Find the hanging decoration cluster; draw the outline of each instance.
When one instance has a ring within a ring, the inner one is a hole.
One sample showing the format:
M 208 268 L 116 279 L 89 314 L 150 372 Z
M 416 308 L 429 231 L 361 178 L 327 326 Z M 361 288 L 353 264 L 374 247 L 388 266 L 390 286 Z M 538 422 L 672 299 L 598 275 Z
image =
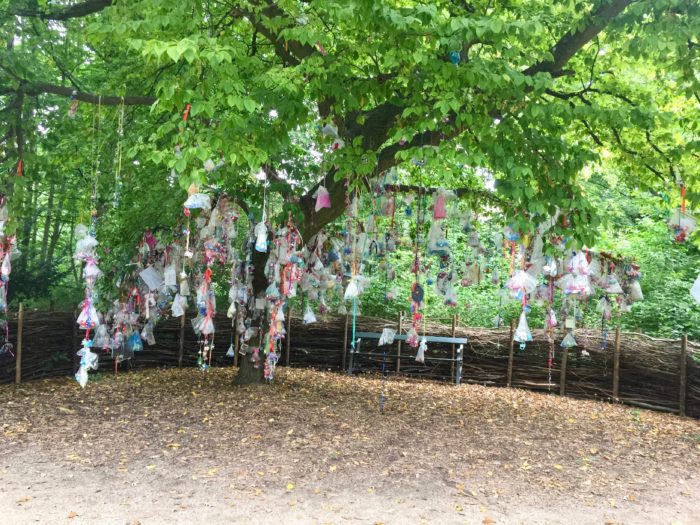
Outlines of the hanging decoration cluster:
M 12 260 L 18 258 L 20 253 L 16 245 L 16 237 L 12 235 L 7 234 L 6 230 L 9 218 L 8 201 L 6 196 L 0 193 L 0 356 L 7 355 L 14 357 L 13 345 L 9 341 L 9 324 L 7 315 L 8 309 L 8 289 L 12 265 Z

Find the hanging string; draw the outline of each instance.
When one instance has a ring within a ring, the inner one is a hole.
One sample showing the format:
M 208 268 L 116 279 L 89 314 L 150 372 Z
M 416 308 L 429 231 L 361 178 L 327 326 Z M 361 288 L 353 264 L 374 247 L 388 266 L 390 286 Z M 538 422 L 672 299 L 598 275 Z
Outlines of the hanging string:
M 113 207 L 118 207 L 120 199 L 121 187 L 122 149 L 122 141 L 124 125 L 124 112 L 125 110 L 124 99 L 122 96 L 120 106 L 118 112 L 117 139 L 116 151 L 115 155 L 116 159 L 114 195 L 113 202 Z

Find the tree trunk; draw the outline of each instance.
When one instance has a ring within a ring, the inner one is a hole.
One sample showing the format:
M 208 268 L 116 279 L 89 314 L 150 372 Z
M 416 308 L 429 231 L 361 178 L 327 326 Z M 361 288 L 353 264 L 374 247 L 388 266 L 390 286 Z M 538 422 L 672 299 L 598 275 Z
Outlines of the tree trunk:
M 239 361 L 239 369 L 234 381 L 234 385 L 243 386 L 250 384 L 259 384 L 263 382 L 264 378 L 264 365 L 265 355 L 262 348 L 260 348 L 260 362 L 257 368 L 255 368 L 250 358 L 251 349 L 249 354 L 243 355 Z M 268 252 L 258 252 L 253 248 L 252 264 L 254 269 L 253 278 L 253 294 L 255 298 L 264 297 L 267 286 L 267 278 L 264 273 L 266 264 L 269 254 Z M 261 346 L 265 327 L 265 315 L 261 314 L 257 321 L 257 325 L 261 331 L 259 337 Z
M 41 243 L 41 245 L 38 268 L 43 271 L 47 271 L 49 269 L 47 266 L 47 257 L 49 242 L 49 236 L 54 208 L 55 187 L 55 183 L 52 179 L 50 185 L 47 203 L 46 214 L 44 221 Z

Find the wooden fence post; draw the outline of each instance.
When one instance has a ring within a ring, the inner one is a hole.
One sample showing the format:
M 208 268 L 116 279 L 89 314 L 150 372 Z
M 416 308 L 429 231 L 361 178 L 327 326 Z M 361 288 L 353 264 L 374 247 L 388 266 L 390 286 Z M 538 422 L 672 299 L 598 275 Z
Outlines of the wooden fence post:
M 401 358 L 402 342 L 400 339 L 397 343 L 397 353 L 396 372 L 399 373 L 401 366 Z M 397 331 L 397 335 L 401 335 L 402 327 L 403 315 L 403 311 L 399 311 L 399 315 Z
M 511 319 L 510 325 L 509 340 L 509 350 L 507 370 L 507 386 L 512 387 L 513 362 L 514 356 L 514 339 L 515 323 L 515 319 Z
M 341 359 L 341 370 L 345 371 L 346 367 L 346 360 L 348 344 L 348 338 L 349 316 L 349 312 L 346 312 L 345 325 L 344 330 L 344 334 L 343 347 Z
M 178 363 L 178 367 L 182 367 L 182 363 L 184 354 L 184 339 L 185 331 L 186 315 L 184 312 L 181 318 L 180 328 L 179 335 L 179 344 Z
M 290 302 L 287 314 L 286 342 L 285 357 L 285 366 L 289 367 L 290 365 L 291 338 L 291 330 L 292 308 L 291 304 Z
M 73 374 L 77 373 L 79 362 L 77 354 L 78 344 L 78 330 L 77 326 L 78 310 L 74 310 L 73 320 L 72 327 L 72 354 Z
M 621 337 L 620 328 L 618 325 L 616 328 L 615 337 L 613 359 L 613 402 L 619 402 L 619 369 L 620 355 Z
M 687 340 L 688 342 L 687 334 L 683 334 L 681 341 L 680 370 L 680 381 L 679 404 L 679 413 L 682 417 L 686 415 L 686 406 L 687 384 Z
M 451 378 L 453 383 L 455 383 L 455 369 L 456 349 L 456 345 L 453 343 L 451 346 Z M 456 334 L 457 320 L 457 316 L 456 314 L 452 316 L 452 321 L 451 338 L 455 338 Z
M 560 396 L 566 396 L 566 375 L 568 356 L 569 350 L 568 348 L 564 348 L 562 353 L 562 357 L 560 375 Z
M 15 365 L 16 363 L 15 378 L 15 384 L 21 384 L 22 366 L 23 338 L 24 305 L 20 302 L 18 314 L 17 337 L 17 341 L 16 358 Z

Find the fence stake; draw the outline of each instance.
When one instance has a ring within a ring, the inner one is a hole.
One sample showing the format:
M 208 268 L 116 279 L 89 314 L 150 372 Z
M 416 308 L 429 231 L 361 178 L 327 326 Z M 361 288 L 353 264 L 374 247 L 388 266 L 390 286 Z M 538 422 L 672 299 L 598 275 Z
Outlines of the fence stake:
M 15 384 L 21 384 L 22 366 L 23 336 L 24 304 L 20 303 L 19 307 L 18 318 L 16 360 L 15 380 Z
M 453 383 L 455 383 L 455 369 L 456 349 L 456 345 L 453 343 L 451 346 L 451 356 L 452 360 L 451 365 L 451 378 Z M 457 316 L 456 314 L 452 316 L 452 326 L 451 335 L 453 339 L 456 335 Z
M 560 375 L 560 396 L 566 396 L 566 373 L 568 357 L 569 350 L 568 348 L 564 348 L 562 353 L 562 357 Z
M 687 374 L 687 340 L 688 342 L 687 334 L 683 334 L 681 341 L 680 370 L 680 381 L 679 404 L 679 413 L 682 417 L 686 415 Z
M 345 371 L 346 365 L 346 361 L 348 342 L 348 338 L 349 316 L 349 312 L 346 314 L 344 332 L 343 349 L 341 359 L 341 370 Z
M 616 327 L 615 338 L 613 360 L 613 402 L 619 402 L 619 372 L 620 352 L 621 338 L 620 327 L 618 326 Z
M 290 302 L 287 313 L 286 345 L 285 366 L 290 366 L 290 360 L 291 338 L 291 326 L 292 310 L 292 306 Z
M 509 350 L 507 370 L 507 386 L 512 387 L 513 362 L 514 356 L 514 339 L 515 323 L 515 319 L 511 319 L 510 326 L 509 346 Z
M 78 367 L 78 358 L 77 354 L 78 342 L 78 336 L 77 325 L 78 311 L 74 310 L 73 320 L 72 327 L 72 350 L 73 358 L 72 356 L 73 370 L 73 374 L 77 373 Z
M 179 344 L 178 363 L 178 367 L 182 367 L 182 363 L 184 354 L 184 335 L 185 329 L 186 315 L 184 312 L 181 318 L 180 328 L 179 335 Z
M 397 353 L 396 372 L 399 373 L 401 366 L 401 357 L 402 341 L 398 340 L 397 343 Z M 402 327 L 403 315 L 403 311 L 399 311 L 399 315 L 397 333 L 399 335 L 401 335 Z

